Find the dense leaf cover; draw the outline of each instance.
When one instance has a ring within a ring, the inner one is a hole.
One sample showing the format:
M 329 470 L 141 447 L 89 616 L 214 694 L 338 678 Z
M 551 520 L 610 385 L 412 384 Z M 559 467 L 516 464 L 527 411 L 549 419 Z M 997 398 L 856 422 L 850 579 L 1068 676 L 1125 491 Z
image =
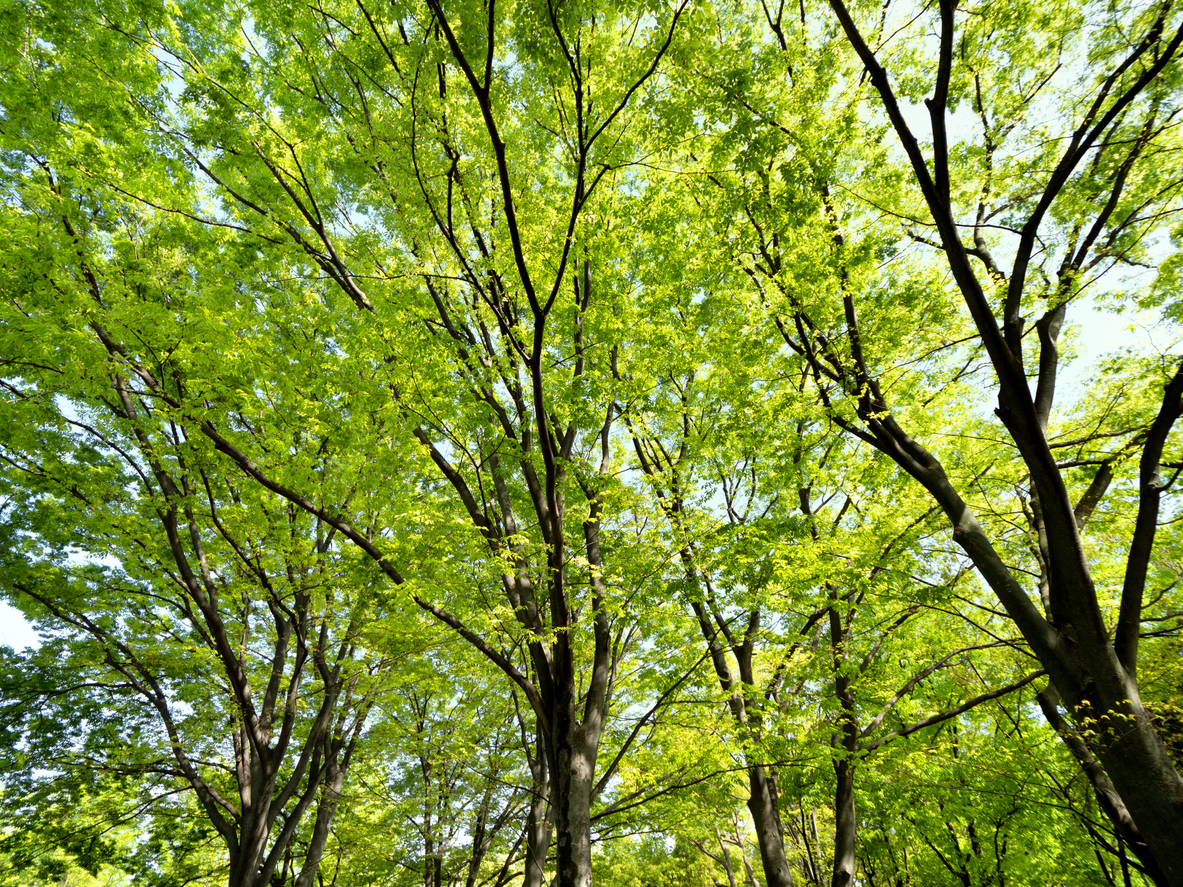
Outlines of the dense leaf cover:
M 0 650 L 0 884 L 459 885 L 990 885 L 1183 884 L 1183 602 L 1176 480 L 1182 471 L 1179 212 L 1183 207 L 1183 13 L 1168 0 L 1030 3 L 622 3 L 597 0 L 170 0 L 0 1 L 0 595 L 39 631 L 38 647 Z

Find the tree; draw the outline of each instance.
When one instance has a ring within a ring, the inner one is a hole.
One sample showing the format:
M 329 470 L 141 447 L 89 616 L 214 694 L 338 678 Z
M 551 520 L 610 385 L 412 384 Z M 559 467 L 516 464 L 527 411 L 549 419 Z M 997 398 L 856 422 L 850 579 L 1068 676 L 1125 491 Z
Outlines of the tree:
M 855 735 L 916 675 L 900 665 L 853 694 L 851 648 L 861 642 L 852 614 L 902 612 L 880 583 L 878 553 L 933 505 L 867 504 L 865 525 L 889 537 L 858 541 L 852 511 L 833 517 L 810 496 L 826 447 L 801 446 L 808 430 L 837 427 L 914 478 L 954 527 L 955 540 L 1005 607 L 1053 688 L 1040 701 L 1079 760 L 1125 842 L 1165 883 L 1178 883 L 1176 774 L 1153 720 L 1172 701 L 1170 564 L 1153 568 L 1165 592 L 1140 605 L 1156 554 L 1174 550 L 1173 531 L 1159 532 L 1159 463 L 1174 464 L 1175 367 L 1159 379 L 1167 400 L 1052 414 L 1056 342 L 1069 303 L 1114 259 L 1155 259 L 1151 246 L 1174 211 L 1175 11 L 1064 6 L 1064 22 L 1096 17 L 1085 44 L 1039 11 L 887 9 L 872 53 L 860 10 L 408 0 L 391 5 L 94 1 L 69 11 L 29 3 L 4 11 L 3 216 L 13 236 L 0 283 L 8 474 L 27 502 L 7 586 L 22 591 L 79 631 L 70 649 L 114 651 L 105 666 L 141 681 L 146 626 L 164 625 L 152 601 L 167 599 L 179 615 L 172 633 L 210 639 L 262 769 L 273 737 L 253 730 L 245 686 L 271 686 L 264 660 L 235 651 L 229 630 L 257 621 L 251 606 L 210 605 L 218 573 L 267 614 L 268 660 L 281 685 L 326 652 L 293 626 L 314 623 L 346 652 L 318 672 L 318 706 L 379 666 L 368 621 L 416 607 L 504 674 L 533 720 L 544 754 L 525 748 L 535 802 L 532 859 L 549 844 L 547 790 L 553 813 L 557 883 L 585 887 L 592 879 L 593 804 L 622 813 L 616 778 L 683 687 L 701 687 L 686 647 L 685 611 L 670 615 L 670 590 L 687 604 L 744 734 L 749 776 L 777 761 L 765 748 L 778 685 L 754 650 L 765 626 L 812 643 L 825 641 L 838 708 L 828 760 L 843 798 L 852 798 Z M 939 13 L 931 168 L 909 134 L 918 76 L 893 93 L 882 65 L 921 65 L 927 42 L 892 35 Z M 701 385 L 708 408 L 748 409 L 760 399 L 790 406 L 737 445 L 711 428 L 688 464 L 672 454 Z M 725 509 L 691 481 L 718 468 L 726 497 L 746 459 L 776 467 L 750 484 L 766 499 L 788 490 L 769 521 L 715 520 Z M 958 438 L 974 431 L 979 359 L 993 367 L 1014 459 Z M 1066 79 L 1067 154 L 1045 140 L 1023 108 Z M 1113 569 L 1092 547 L 1128 546 L 1115 640 L 1093 578 Z M 1019 317 L 1033 303 L 1049 310 L 1037 325 L 1041 370 L 1033 396 L 1026 388 Z M 971 264 L 1012 254 L 1000 326 Z M 782 806 L 769 779 L 748 779 L 771 847 Z M 792 574 L 795 599 L 815 600 L 798 614 L 768 591 L 763 565 Z M 950 120 L 982 118 L 982 138 L 959 153 L 949 147 Z M 807 566 L 838 551 L 860 563 L 841 578 Z M 895 478 L 871 459 L 866 489 L 894 490 Z M 652 250 L 655 204 L 671 218 L 662 250 Z M 842 871 L 853 877 L 851 828 L 841 833 Z M 320 735 L 347 759 L 346 726 Z M 1010 240 L 986 227 L 1025 213 Z M 284 608 L 311 584 L 308 606 L 291 620 Z M 1149 297 L 1172 298 L 1172 264 Z M 1134 666 L 1155 661 L 1155 698 Z M 1124 376 L 1129 387 L 1161 369 L 1140 364 Z M 120 547 L 120 571 L 98 560 L 107 544 Z M 913 644 L 908 617 L 885 643 Z M 75 519 L 87 565 L 70 560 Z M 881 138 L 886 126 L 904 136 L 901 154 Z M 1131 480 L 1126 465 L 1139 452 L 1146 466 Z M 877 97 L 888 119 L 875 118 L 864 99 Z
M 891 16 L 869 26 L 863 10 L 835 0 L 832 13 L 905 154 L 910 192 L 886 191 L 868 201 L 825 146 L 803 161 L 813 196 L 803 200 L 830 241 L 813 240 L 814 257 L 824 255 L 838 299 L 793 287 L 788 267 L 803 254 L 767 215 L 758 221 L 749 269 L 777 293 L 772 309 L 781 340 L 806 359 L 834 423 L 885 453 L 927 490 L 951 524 L 956 541 L 1005 608 L 1051 679 L 1045 707 L 1051 715 L 1062 704 L 1076 726 L 1072 746 L 1127 843 L 1162 884 L 1183 880 L 1183 785 L 1139 693 L 1137 670 L 1146 591 L 1165 491 L 1159 466 L 1172 463 L 1172 429 L 1182 407 L 1183 378 L 1174 359 L 1164 358 L 1155 373 L 1156 403 L 1146 405 L 1133 426 L 1081 426 L 1070 412 L 1053 423 L 1060 332 L 1070 307 L 1115 264 L 1143 262 L 1178 204 L 1179 186 L 1172 163 L 1182 29 L 1172 6 L 1075 6 L 1039 19 L 1030 10 L 977 10 L 947 2 L 911 20 L 939 35 L 930 52 L 916 39 L 900 43 Z M 982 526 L 971 503 L 973 479 L 922 442 L 917 390 L 899 382 L 904 360 L 922 368 L 935 352 L 919 347 L 900 355 L 887 312 L 916 310 L 908 277 L 891 269 L 877 275 L 870 265 L 890 241 L 852 236 L 857 219 L 872 217 L 880 205 L 905 223 L 915 241 L 939 248 L 973 326 L 973 338 L 990 367 L 1010 459 L 986 472 L 1022 468 L 1035 553 L 1025 565 L 1008 560 L 1003 531 Z M 1121 533 L 1127 552 L 1116 613 L 1095 578 L 1097 559 L 1088 548 L 1089 519 L 1112 483 L 1125 484 L 1117 465 L 1137 458 L 1135 518 Z M 909 113 L 926 88 L 919 70 L 931 70 L 930 141 L 918 142 Z M 1045 134 L 1042 122 L 1034 108 L 1048 107 L 1055 134 Z M 788 23 L 769 7 L 768 20 L 779 38 Z M 1038 358 L 1028 369 L 1023 350 L 1038 341 Z M 1078 460 L 1057 457 L 1073 447 L 1084 448 Z
M 147 403 L 115 402 L 112 418 L 75 413 L 74 420 L 52 415 L 53 387 L 19 391 L 21 413 L 48 440 L 38 459 L 31 443 L 3 446 L 7 465 L 32 476 L 39 495 L 8 513 L 10 541 L 2 562 L 6 591 L 44 628 L 48 639 L 5 676 L 5 721 L 20 737 L 21 758 L 36 762 L 37 774 L 14 801 L 28 800 L 44 784 L 75 779 L 86 771 L 167 785 L 161 796 L 136 799 L 127 804 L 166 818 L 171 796 L 182 786 L 194 794 L 209 828 L 226 847 L 230 885 L 270 884 L 273 875 L 300 885 L 312 884 L 355 747 L 364 727 L 382 660 L 358 662 L 366 646 L 362 624 L 371 611 L 366 586 L 330 558 L 331 537 L 283 502 L 254 500 L 202 466 L 202 456 L 174 437 L 171 454 L 164 439 L 142 432 L 153 424 Z M 306 851 L 290 873 L 292 841 L 311 819 Z M 69 426 L 84 429 L 85 439 L 74 437 Z
M 194 815 L 174 794 L 186 789 L 227 854 L 229 884 L 313 883 L 350 762 L 395 638 L 366 636 L 376 610 L 372 577 L 334 547 L 335 530 L 254 484 L 241 486 L 182 418 L 153 396 L 152 387 L 178 395 L 202 376 L 193 362 L 181 373 L 158 358 L 176 347 L 168 313 L 192 299 L 195 281 L 184 268 L 203 245 L 136 203 L 98 201 L 70 166 L 51 144 L 44 155 L 5 156 L 12 174 L 4 218 L 23 240 L 3 268 L 4 426 L 0 444 L 5 503 L 0 588 L 46 631 L 46 642 L 5 677 L 5 718 L 19 737 L 12 751 L 36 767 L 19 796 L 10 781 L 8 802 L 36 811 L 36 796 L 91 770 L 91 779 L 128 778 L 152 784 L 126 806 L 150 811 L 158 824 Z M 129 376 L 106 356 L 127 354 L 107 327 L 123 330 L 134 323 L 136 346 L 152 357 Z M 174 863 L 207 836 L 183 825 L 173 830 Z M 324 477 L 322 462 L 307 477 Z M 299 446 L 299 432 L 284 445 Z
M 350 412 L 350 439 L 324 437 L 320 446 L 331 452 L 413 446 L 451 493 L 450 507 L 469 524 L 462 534 L 503 587 L 499 606 L 476 610 L 476 627 L 421 591 L 413 599 L 495 662 L 524 694 L 545 733 L 561 884 L 590 882 L 590 798 L 610 774 L 596 774 L 597 755 L 618 669 L 633 640 L 625 603 L 643 590 L 628 578 L 627 505 L 617 505 L 610 446 L 617 400 L 610 372 L 629 308 L 627 283 L 607 262 L 613 238 L 603 223 L 628 206 L 629 165 L 643 150 L 623 121 L 652 81 L 686 8 L 661 16 L 523 8 L 512 22 L 492 5 L 375 10 L 353 4 L 300 12 L 260 5 L 228 22 L 197 8 L 138 20 L 118 5 L 93 7 L 94 23 L 123 36 L 132 55 L 152 52 L 161 72 L 121 110 L 150 126 L 157 144 L 200 177 L 222 203 L 217 213 L 203 212 L 194 193 L 154 198 L 152 181 L 115 185 L 172 214 L 244 235 L 224 250 L 277 249 L 293 276 L 323 275 L 356 314 L 330 331 L 322 329 L 304 361 L 336 362 L 388 405 L 365 416 Z M 177 422 L 186 441 L 202 437 L 247 475 L 360 548 L 396 586 L 417 579 L 385 541 L 393 526 L 364 532 L 348 496 L 329 497 L 240 430 L 264 426 L 278 415 L 323 413 L 347 388 L 323 398 L 318 371 L 282 391 L 286 403 L 248 403 L 276 367 L 206 366 L 211 378 L 189 379 L 195 364 L 166 346 L 153 355 L 99 321 L 90 327 L 111 362 Z M 250 330 L 253 295 L 219 305 L 258 356 L 269 351 L 270 319 Z M 521 147 L 506 148 L 515 123 L 503 109 L 521 101 L 547 119 Z M 71 36 L 49 17 L 36 22 L 61 65 Z M 525 673 L 499 647 L 502 638 L 529 651 L 530 671 Z M 393 234 L 398 243 L 379 257 L 372 245 Z M 606 549 L 620 552 L 620 574 L 603 560 Z M 53 110 L 71 128 L 77 112 Z M 550 104 L 554 88 L 565 94 L 562 108 Z
M 957 593 L 968 577 L 957 559 L 937 552 L 935 509 L 925 504 L 891 469 L 882 454 L 835 432 L 816 408 L 808 364 L 791 354 L 771 358 L 735 332 L 748 319 L 738 307 L 725 257 L 709 244 L 662 283 L 661 268 L 679 263 L 685 205 L 669 197 L 643 217 L 630 263 L 652 281 L 646 297 L 657 311 L 671 305 L 674 315 L 651 357 L 642 405 L 627 404 L 623 414 L 638 464 L 678 556 L 684 579 L 674 586 L 697 625 L 744 751 L 749 783 L 748 801 L 766 884 L 791 885 L 796 864 L 781 817 L 777 759 L 785 760 L 782 717 L 796 729 L 825 734 L 812 750 L 787 756 L 800 759 L 823 754 L 834 769 L 832 885 L 852 884 L 857 866 L 856 774 L 883 744 L 959 715 L 974 706 L 1025 687 L 1044 673 L 1015 673 L 1011 662 L 1002 667 L 1007 678 L 992 684 L 982 676 L 995 668 L 980 651 L 1016 644 L 969 621 L 941 615 L 964 607 Z M 895 717 L 923 683 L 940 671 L 965 669 L 973 652 L 977 669 L 961 698 L 930 699 L 901 722 Z M 817 727 L 799 714 L 802 687 L 819 683 L 824 687 Z M 729 173 L 707 173 L 712 210 L 728 198 Z M 907 650 L 908 666 L 886 666 Z M 895 502 L 895 509 L 874 508 L 875 500 Z M 726 354 L 726 373 L 716 362 Z

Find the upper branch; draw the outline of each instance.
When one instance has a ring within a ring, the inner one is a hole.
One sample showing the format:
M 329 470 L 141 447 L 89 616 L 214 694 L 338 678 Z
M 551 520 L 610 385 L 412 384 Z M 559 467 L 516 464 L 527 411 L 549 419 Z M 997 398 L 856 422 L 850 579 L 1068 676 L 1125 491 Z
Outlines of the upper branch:
M 1124 580 L 1115 640 L 1115 650 L 1122 665 L 1132 678 L 1135 674 L 1141 617 L 1141 605 L 1153 544 L 1157 529 L 1160 501 L 1164 486 L 1158 474 L 1166 439 L 1183 410 L 1183 365 L 1181 365 L 1165 388 L 1160 409 L 1147 435 L 1140 462 L 1139 507 Z

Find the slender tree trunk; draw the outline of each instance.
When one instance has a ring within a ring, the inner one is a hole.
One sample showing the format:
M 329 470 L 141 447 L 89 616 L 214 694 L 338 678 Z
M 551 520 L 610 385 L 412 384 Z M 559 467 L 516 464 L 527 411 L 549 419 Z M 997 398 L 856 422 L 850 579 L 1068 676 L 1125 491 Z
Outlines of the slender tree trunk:
M 527 819 L 526 854 L 523 887 L 542 887 L 547 855 L 552 836 L 554 813 L 554 809 L 550 802 L 550 790 L 547 774 L 544 753 L 540 748 L 538 756 L 531 765 L 533 794 Z
M 793 879 L 784 848 L 783 829 L 778 808 L 778 793 L 774 774 L 761 764 L 748 766 L 750 789 L 748 807 L 753 819 L 767 887 L 792 887 Z
M 784 847 L 784 832 L 778 809 L 778 794 L 774 772 L 748 758 L 747 763 L 750 791 L 748 807 L 752 816 L 767 887 L 791 887 L 793 880 Z M 721 688 L 730 694 L 728 708 L 737 726 L 757 737 L 762 729 L 762 716 L 758 705 L 750 705 L 738 692 L 720 640 L 721 633 L 712 622 L 712 613 L 701 603 L 696 602 L 691 604 L 697 618 Z M 740 681 L 750 688 L 754 686 L 754 672 L 752 666 L 752 653 L 759 622 L 759 610 L 749 613 L 749 629 L 744 642 L 732 647 L 740 672 Z M 688 559 L 687 574 L 692 580 L 698 579 Z M 704 579 L 709 589 L 709 579 Z
M 831 887 L 853 887 L 855 874 L 857 826 L 854 788 L 856 768 L 853 759 L 843 758 L 834 762 L 836 784 L 834 805 L 835 827 L 834 857 Z
M 728 879 L 729 887 L 738 887 L 735 877 L 730 855 L 727 847 L 716 825 L 715 832 L 716 838 L 720 848 L 721 854 L 721 860 L 724 866 Z
M 344 782 L 346 770 L 344 766 L 334 765 L 322 788 L 322 796 L 317 808 L 317 815 L 311 840 L 302 868 L 294 883 L 294 887 L 312 887 L 324 853 L 325 848 Z
M 835 695 L 840 707 L 840 717 L 837 729 L 831 740 L 834 753 L 833 764 L 836 780 L 834 804 L 835 830 L 831 887 L 853 887 L 855 874 L 857 829 L 854 788 L 856 757 L 859 747 L 859 731 L 856 724 L 856 710 L 854 692 L 847 668 L 847 647 L 851 628 L 838 609 L 838 593 L 832 586 L 829 590 L 830 607 L 829 620 Z
M 420 760 L 425 789 L 424 800 L 424 820 L 423 881 L 424 887 L 439 887 L 433 883 L 435 851 L 434 832 L 434 789 L 432 779 L 433 765 L 427 757 L 421 755 Z M 419 730 L 423 731 L 423 723 L 419 722 Z
M 760 887 L 755 875 L 747 850 L 746 844 L 743 838 L 743 831 L 740 826 L 738 815 L 733 810 L 732 819 L 736 843 L 739 849 L 744 869 L 745 877 L 745 884 L 748 887 Z

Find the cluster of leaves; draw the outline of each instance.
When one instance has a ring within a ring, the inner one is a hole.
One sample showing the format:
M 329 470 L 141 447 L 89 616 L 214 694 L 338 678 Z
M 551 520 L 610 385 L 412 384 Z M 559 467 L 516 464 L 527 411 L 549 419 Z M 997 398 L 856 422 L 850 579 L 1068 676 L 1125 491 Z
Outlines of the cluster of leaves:
M 180 884 L 538 885 L 807 883 L 1181 883 L 1150 810 L 1173 803 L 1181 740 L 1176 479 L 1183 394 L 1177 347 L 1111 358 L 1085 393 L 1055 401 L 1060 328 L 1091 299 L 1176 316 L 1181 27 L 1170 3 L 940 4 L 784 4 L 319 0 L 315 2 L 0 2 L 0 223 L 10 236 L 0 256 L 0 593 L 41 631 L 42 644 L 1 662 L 0 878 Z M 1161 779 L 1122 776 L 1125 758 L 1152 763 Z M 924 106 L 931 138 L 912 134 Z

